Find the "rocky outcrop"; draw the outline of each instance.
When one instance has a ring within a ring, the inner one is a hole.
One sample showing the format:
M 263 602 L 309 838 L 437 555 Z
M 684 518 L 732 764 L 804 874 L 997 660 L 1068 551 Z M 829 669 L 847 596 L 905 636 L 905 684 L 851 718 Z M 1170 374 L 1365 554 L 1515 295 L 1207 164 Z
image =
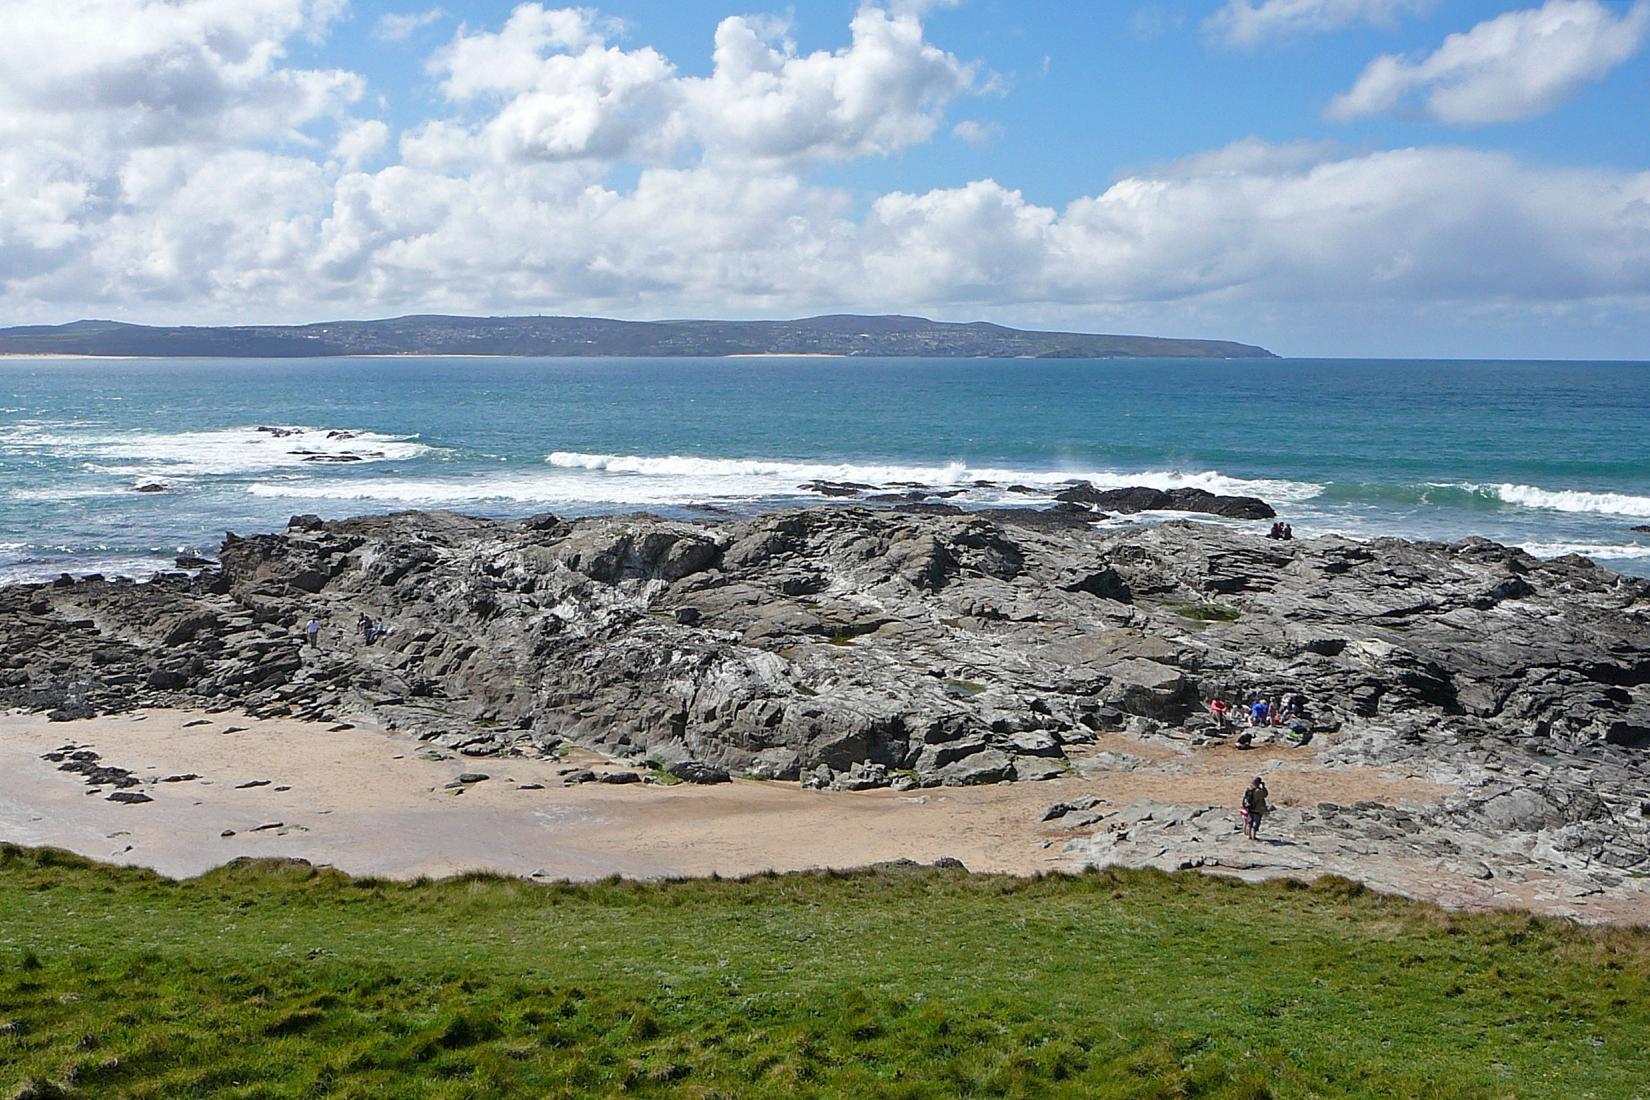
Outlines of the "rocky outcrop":
M 1061 508 L 1050 510 L 992 508 L 982 513 L 1001 522 L 1016 512 L 1025 525 L 1040 526 L 1053 521 L 1030 519 L 1026 516 L 1059 517 L 1068 526 L 1108 519 L 1103 509 L 1128 514 L 1150 511 L 1173 511 L 1243 520 L 1275 519 L 1276 511 L 1261 498 L 1217 494 L 1198 488 L 1184 487 L 1166 490 L 1140 486 L 1100 490 L 1088 481 L 1071 482 L 1059 490 L 1038 490 L 1022 485 L 1004 485 L 984 480 L 973 482 L 971 489 L 991 491 L 1001 499 L 1007 494 L 1038 494 L 1052 491 Z M 825 497 L 876 505 L 894 505 L 897 510 L 963 513 L 963 508 L 931 503 L 963 496 L 968 490 L 901 482 L 878 486 L 865 483 L 816 480 L 799 485 L 797 489 Z
M 1166 490 L 1140 486 L 1100 490 L 1085 480 L 1055 494 L 1059 501 L 1096 507 L 1126 514 L 1133 514 L 1145 511 L 1174 511 L 1218 516 L 1231 519 L 1256 520 L 1275 518 L 1277 512 L 1269 505 L 1257 497 L 1216 494 L 1199 488 L 1184 487 Z
M 227 538 L 216 566 L 143 584 L 96 578 L 0 589 L 0 702 L 70 717 L 168 702 L 329 720 L 356 715 L 415 732 L 465 756 L 539 750 L 569 741 L 683 776 L 755 775 L 841 788 L 993 782 L 1063 775 L 1075 749 L 1107 729 L 1201 745 L 1229 737 L 1205 716 L 1209 697 L 1296 696 L 1298 732 L 1330 761 L 1400 768 L 1459 785 L 1450 827 L 1542 838 L 1543 850 L 1618 870 L 1650 870 L 1644 802 L 1650 734 L 1650 585 L 1573 558 L 1546 561 L 1477 539 L 1448 545 L 1325 538 L 1285 542 L 1187 521 L 1109 530 L 1013 522 L 918 501 L 919 513 L 825 507 L 701 525 L 642 516 L 498 522 L 444 513 L 409 513 L 332 522 L 297 516 L 283 534 Z M 369 642 L 353 626 L 363 614 L 391 630 Z M 301 627 L 312 616 L 323 624 L 318 647 L 305 645 Z

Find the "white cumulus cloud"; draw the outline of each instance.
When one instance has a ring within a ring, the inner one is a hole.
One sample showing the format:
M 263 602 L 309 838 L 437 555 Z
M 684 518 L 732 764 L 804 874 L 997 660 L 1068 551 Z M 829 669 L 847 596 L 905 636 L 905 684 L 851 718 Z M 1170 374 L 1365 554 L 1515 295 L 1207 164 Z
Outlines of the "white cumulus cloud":
M 1333 100 L 1326 114 L 1339 122 L 1391 111 L 1418 97 L 1425 113 L 1439 122 L 1460 125 L 1509 122 L 1548 112 L 1637 53 L 1650 29 L 1650 2 L 1638 0 L 1630 6 L 1607 5 L 1597 0 L 1548 0 L 1542 7 L 1506 13 L 1448 37 L 1437 51 L 1418 59 L 1387 54 L 1371 62 L 1350 90 Z
M 589 9 L 548 9 L 531 3 L 517 8 L 499 32 L 463 30 L 432 64 L 450 98 L 461 103 L 492 102 L 495 110 L 472 131 L 497 158 L 519 160 L 630 159 L 668 163 L 676 153 L 783 160 L 793 158 L 841 159 L 886 154 L 931 138 L 947 105 L 973 87 L 973 67 L 927 42 L 917 10 L 864 7 L 852 18 L 850 45 L 838 50 L 799 54 L 784 22 L 769 18 L 738 16 L 725 19 L 716 28 L 712 71 L 708 77 L 685 77 L 651 46 L 628 50 L 609 43 L 614 28 Z
M 347 169 L 354 170 L 378 156 L 387 146 L 390 133 L 389 127 L 380 120 L 365 120 L 350 125 L 340 133 L 333 147 L 333 155 L 343 162 Z
M 320 34 L 342 9 L 334 0 L 239 0 L 235 4 L 204 0 L 9 0 L 0 7 L 0 139 L 51 138 L 85 148 L 111 141 L 123 145 L 234 141 L 296 135 L 305 124 L 341 111 L 363 93 L 363 83 L 357 75 L 340 70 L 297 69 L 282 65 L 287 40 L 299 34 Z

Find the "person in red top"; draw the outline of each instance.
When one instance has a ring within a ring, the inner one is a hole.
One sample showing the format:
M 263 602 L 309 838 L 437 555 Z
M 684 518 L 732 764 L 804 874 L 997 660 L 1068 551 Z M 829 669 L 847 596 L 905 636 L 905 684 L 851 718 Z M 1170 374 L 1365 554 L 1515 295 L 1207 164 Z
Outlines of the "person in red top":
M 1230 710 L 1230 706 L 1223 696 L 1217 694 L 1208 705 L 1209 711 L 1214 720 L 1217 727 L 1222 729 L 1226 728 Z

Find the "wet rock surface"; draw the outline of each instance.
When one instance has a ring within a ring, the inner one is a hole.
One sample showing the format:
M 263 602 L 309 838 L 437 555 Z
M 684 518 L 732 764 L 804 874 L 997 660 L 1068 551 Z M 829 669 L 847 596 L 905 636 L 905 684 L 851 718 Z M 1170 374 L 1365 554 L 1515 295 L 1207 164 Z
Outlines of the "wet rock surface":
M 1326 766 L 1397 768 L 1456 789 L 1447 803 L 1392 820 L 1302 808 L 1300 824 L 1358 844 L 1460 861 L 1525 858 L 1574 876 L 1625 877 L 1650 873 L 1650 585 L 1569 557 L 1546 562 L 1478 539 L 1443 545 L 1327 538 L 1276 543 L 1252 533 L 1188 522 L 1100 530 L 911 501 L 899 512 L 836 506 L 701 524 L 642 516 L 492 521 L 444 513 L 408 513 L 331 522 L 300 515 L 282 534 L 227 538 L 216 564 L 142 584 L 98 577 L 0 589 L 0 704 L 71 718 L 165 704 L 319 720 L 364 719 L 411 732 L 462 758 L 547 752 L 568 742 L 698 783 L 743 774 L 841 790 L 1026 781 L 1063 775 L 1100 730 L 1197 748 L 1234 737 L 1207 719 L 1208 699 L 1295 696 L 1300 710 L 1290 743 Z M 1186 861 L 1184 837 L 1145 858 L 1136 827 L 1123 845 L 1098 834 L 1079 839 L 1092 861 Z M 1198 832 L 1197 816 L 1144 830 Z M 306 645 L 302 626 L 313 616 L 323 625 L 317 646 Z M 1101 767 L 1135 767 L 1127 753 L 1103 753 Z M 367 639 L 361 617 L 389 631 Z M 1291 731 L 1260 729 L 1261 743 Z

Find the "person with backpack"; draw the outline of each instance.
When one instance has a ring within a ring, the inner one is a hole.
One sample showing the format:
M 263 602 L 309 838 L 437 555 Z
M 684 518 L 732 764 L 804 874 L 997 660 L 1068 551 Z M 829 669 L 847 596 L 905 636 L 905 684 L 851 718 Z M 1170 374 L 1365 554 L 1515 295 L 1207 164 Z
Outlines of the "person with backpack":
M 1245 838 L 1251 840 L 1257 840 L 1264 816 L 1268 813 L 1270 808 L 1267 802 L 1268 790 L 1262 777 L 1257 776 L 1246 790 L 1242 798 L 1241 809 Z

